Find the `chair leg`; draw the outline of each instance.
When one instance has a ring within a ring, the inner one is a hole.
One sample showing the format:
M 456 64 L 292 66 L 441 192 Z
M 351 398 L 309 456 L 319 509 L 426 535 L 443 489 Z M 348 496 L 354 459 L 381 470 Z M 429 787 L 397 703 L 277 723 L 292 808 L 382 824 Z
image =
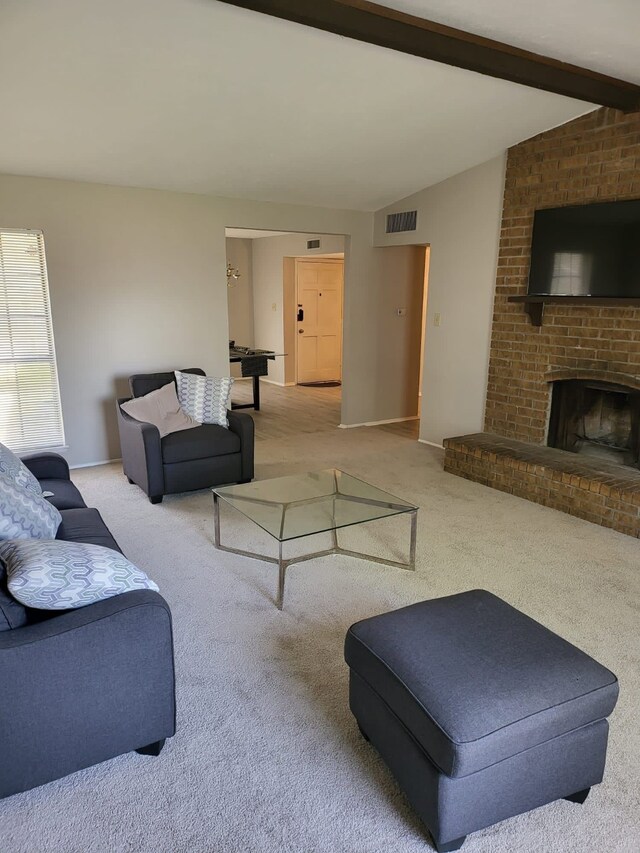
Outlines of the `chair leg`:
M 565 800 L 579 804 L 583 804 L 588 796 L 591 789 L 588 788 L 564 797 Z
M 154 496 L 149 496 L 149 501 L 153 504 L 159 504 L 161 503 L 163 499 L 163 495 L 158 495 Z
M 453 840 L 444 844 L 440 844 L 434 840 L 434 845 L 436 849 L 437 853 L 451 853 L 460 849 L 466 840 L 466 835 L 461 837 Z
M 141 755 L 158 756 L 162 750 L 165 743 L 165 739 L 160 740 L 143 747 L 134 750 Z

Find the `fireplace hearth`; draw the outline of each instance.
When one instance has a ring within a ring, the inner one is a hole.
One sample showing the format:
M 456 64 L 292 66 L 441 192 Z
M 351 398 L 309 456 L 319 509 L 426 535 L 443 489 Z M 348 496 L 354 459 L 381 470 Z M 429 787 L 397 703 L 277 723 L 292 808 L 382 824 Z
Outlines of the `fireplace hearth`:
M 572 379 L 553 382 L 552 401 L 547 442 L 548 446 L 601 459 L 622 465 L 640 468 L 640 391 L 621 384 L 585 379 Z

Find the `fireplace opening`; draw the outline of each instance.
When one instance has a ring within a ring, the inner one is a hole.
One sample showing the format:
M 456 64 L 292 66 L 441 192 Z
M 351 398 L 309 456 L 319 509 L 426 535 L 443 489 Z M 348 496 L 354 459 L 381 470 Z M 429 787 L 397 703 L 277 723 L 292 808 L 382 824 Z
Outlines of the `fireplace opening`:
M 547 445 L 552 447 L 588 455 L 619 464 L 640 467 L 640 391 L 614 383 L 591 380 L 562 380 L 553 382 L 551 410 Z

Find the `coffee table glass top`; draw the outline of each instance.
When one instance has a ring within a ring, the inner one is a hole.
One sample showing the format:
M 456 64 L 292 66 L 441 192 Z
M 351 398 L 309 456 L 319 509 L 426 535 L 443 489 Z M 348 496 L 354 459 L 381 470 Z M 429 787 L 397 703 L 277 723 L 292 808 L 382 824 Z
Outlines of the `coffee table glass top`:
M 212 489 L 215 494 L 281 542 L 417 510 L 414 505 L 337 469 L 327 469 L 319 471 Z

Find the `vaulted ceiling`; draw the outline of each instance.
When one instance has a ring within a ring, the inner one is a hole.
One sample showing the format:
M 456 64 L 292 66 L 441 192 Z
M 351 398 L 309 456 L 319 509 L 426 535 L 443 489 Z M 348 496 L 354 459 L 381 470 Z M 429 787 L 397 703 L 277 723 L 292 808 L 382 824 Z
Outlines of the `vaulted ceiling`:
M 0 6 L 0 100 L 3 116 L 0 138 L 0 172 L 203 193 L 262 200 L 372 210 L 493 157 L 516 142 L 592 109 L 588 104 L 361 43 L 209 0 L 3 0 Z M 396 0 L 389 5 L 630 79 L 638 79 L 633 22 L 639 24 L 637 0 L 539 0 L 535 6 L 504 0 Z

